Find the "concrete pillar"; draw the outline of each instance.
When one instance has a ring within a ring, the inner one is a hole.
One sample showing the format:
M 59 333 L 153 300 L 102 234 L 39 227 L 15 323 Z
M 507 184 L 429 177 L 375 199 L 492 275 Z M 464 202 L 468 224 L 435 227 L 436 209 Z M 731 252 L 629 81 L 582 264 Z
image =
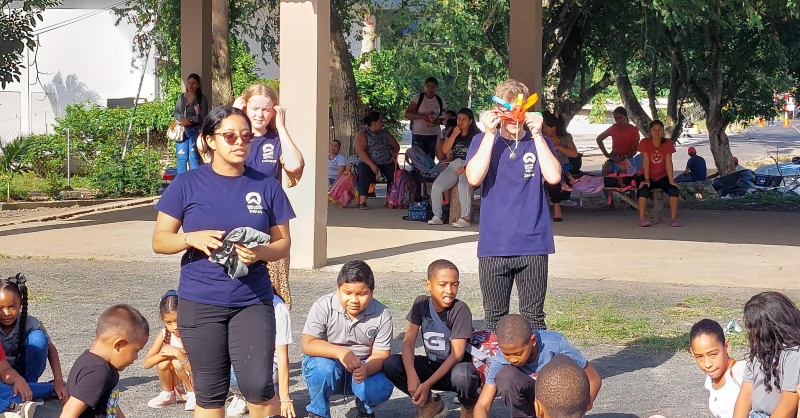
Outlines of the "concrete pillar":
M 537 104 L 537 109 L 541 110 L 542 96 L 542 61 L 543 57 L 542 46 L 542 0 L 510 0 L 509 60 L 509 76 L 526 84 L 531 91 L 539 94 L 540 100 Z
M 329 136 L 329 76 L 330 54 L 330 0 L 280 0 L 280 23 L 281 33 L 280 56 L 280 104 L 287 108 L 286 119 L 287 128 L 304 156 L 305 166 L 303 177 L 296 187 L 286 190 L 297 216 L 290 224 L 292 242 L 291 251 L 291 268 L 318 268 L 327 264 L 327 159 Z
M 207 96 L 208 102 L 212 102 L 212 93 L 211 72 L 212 62 L 211 19 L 212 15 L 211 0 L 181 0 L 181 73 L 182 85 L 190 73 L 196 73 L 201 77 L 203 94 Z

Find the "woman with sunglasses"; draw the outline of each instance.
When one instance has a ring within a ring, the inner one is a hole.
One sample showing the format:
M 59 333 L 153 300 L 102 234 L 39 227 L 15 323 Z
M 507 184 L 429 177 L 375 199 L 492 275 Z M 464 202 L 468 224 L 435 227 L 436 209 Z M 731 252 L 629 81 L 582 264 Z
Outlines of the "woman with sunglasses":
M 232 107 L 221 107 L 211 111 L 202 126 L 201 134 L 212 155 L 212 162 L 178 177 L 166 190 L 155 208 L 159 211 L 152 241 L 154 252 L 161 254 L 183 253 L 179 286 L 178 325 L 187 355 L 191 359 L 197 405 L 194 417 L 224 417 L 224 406 L 228 395 L 231 364 L 235 371 L 241 393 L 247 401 L 251 416 L 260 418 L 280 413 L 279 400 L 276 396 L 271 374 L 263 371 L 272 369 L 276 330 L 272 287 L 266 263 L 283 259 L 289 254 L 290 240 L 288 223 L 295 215 L 281 186 L 274 178 L 245 165 L 254 135 L 249 120 L 244 112 Z M 220 247 L 226 234 L 238 227 L 249 227 L 270 235 L 270 244 L 249 249 L 237 244 L 235 250 L 240 261 L 248 265 L 249 274 L 232 280 L 225 266 L 209 261 L 210 253 Z
M 281 180 L 281 168 L 285 169 L 288 179 L 288 187 L 293 187 L 301 176 L 304 165 L 303 156 L 292 140 L 285 126 L 285 115 L 286 109 L 278 104 L 278 98 L 276 92 L 270 87 L 258 83 L 249 87 L 241 98 L 233 105 L 243 110 L 251 120 L 253 132 L 255 136 L 252 145 L 252 151 L 246 161 L 246 165 L 277 179 Z M 285 302 L 287 308 L 291 309 L 292 303 L 289 281 L 289 258 L 288 257 L 268 264 L 271 279 L 278 294 Z

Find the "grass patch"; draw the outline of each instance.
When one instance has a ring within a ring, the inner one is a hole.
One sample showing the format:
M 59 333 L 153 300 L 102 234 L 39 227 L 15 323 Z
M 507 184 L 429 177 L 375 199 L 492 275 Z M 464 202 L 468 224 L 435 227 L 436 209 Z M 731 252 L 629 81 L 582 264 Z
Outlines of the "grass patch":
M 0 253 L 0 259 L 10 259 L 11 257 L 10 255 L 2 253 Z
M 595 343 L 625 344 L 631 347 L 649 350 L 664 350 L 675 351 L 687 349 L 689 345 L 688 333 L 692 325 L 701 319 L 707 318 L 718 320 L 724 327 L 733 317 L 741 324 L 742 313 L 741 308 L 734 308 L 710 297 L 700 296 L 692 296 L 659 306 L 653 306 L 652 302 L 633 299 L 625 299 L 613 294 L 583 294 L 572 297 L 549 297 L 545 303 L 548 328 L 562 333 L 574 343 L 586 346 Z M 728 335 L 734 349 L 746 348 L 746 334 L 742 332 Z
M 52 297 L 42 292 L 30 290 L 28 294 L 28 301 L 41 304 L 48 303 L 53 301 Z
M 760 159 L 748 160 L 740 161 L 740 164 L 746 168 L 754 171 L 758 168 L 765 165 L 775 165 L 775 160 L 771 157 L 765 157 Z M 791 162 L 793 156 L 789 154 L 779 155 L 778 160 L 779 163 L 787 162 Z

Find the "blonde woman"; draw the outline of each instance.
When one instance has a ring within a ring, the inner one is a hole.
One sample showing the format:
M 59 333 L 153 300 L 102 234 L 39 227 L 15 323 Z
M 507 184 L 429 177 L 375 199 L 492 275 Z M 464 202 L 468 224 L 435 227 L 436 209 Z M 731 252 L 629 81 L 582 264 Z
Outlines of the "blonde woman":
M 241 98 L 236 100 L 233 107 L 238 107 L 245 111 L 251 122 L 255 137 L 252 142 L 251 151 L 246 161 L 246 165 L 277 179 L 281 180 L 281 167 L 286 171 L 289 187 L 294 186 L 301 176 L 304 165 L 303 156 L 293 141 L 285 125 L 285 115 L 286 109 L 278 104 L 278 97 L 275 91 L 269 87 L 258 83 L 249 87 Z M 289 270 L 289 256 L 276 262 L 268 263 L 269 273 L 276 290 L 290 310 L 292 303 L 288 280 Z

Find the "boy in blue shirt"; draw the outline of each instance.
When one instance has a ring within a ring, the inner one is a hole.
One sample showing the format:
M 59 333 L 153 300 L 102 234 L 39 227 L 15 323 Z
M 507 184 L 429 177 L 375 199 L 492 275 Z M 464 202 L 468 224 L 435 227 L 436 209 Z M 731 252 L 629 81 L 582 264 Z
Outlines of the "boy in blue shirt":
M 301 342 L 302 358 L 302 375 L 308 386 L 310 402 L 307 408 L 309 418 L 330 418 L 330 396 L 336 394 L 352 394 L 356 396 L 357 418 L 375 418 L 373 408 L 389 399 L 394 387 L 381 371 L 384 361 L 390 354 L 393 329 L 391 312 L 373 297 L 374 277 L 370 267 L 362 261 L 351 261 L 344 264 L 337 280 L 338 291 L 320 297 L 311 307 L 304 328 Z
M 601 378 L 593 366 L 560 333 L 544 330 L 533 332 L 527 320 L 519 314 L 509 314 L 498 322 L 497 331 L 498 344 L 502 355 L 494 357 L 486 377 L 486 381 L 475 408 L 474 418 L 488 418 L 488 414 L 496 394 L 500 395 L 510 410 L 512 418 L 535 416 L 535 384 L 537 375 L 546 364 L 558 354 L 566 355 L 585 371 L 590 384 L 590 401 L 586 410 L 590 410 L 601 386 Z

